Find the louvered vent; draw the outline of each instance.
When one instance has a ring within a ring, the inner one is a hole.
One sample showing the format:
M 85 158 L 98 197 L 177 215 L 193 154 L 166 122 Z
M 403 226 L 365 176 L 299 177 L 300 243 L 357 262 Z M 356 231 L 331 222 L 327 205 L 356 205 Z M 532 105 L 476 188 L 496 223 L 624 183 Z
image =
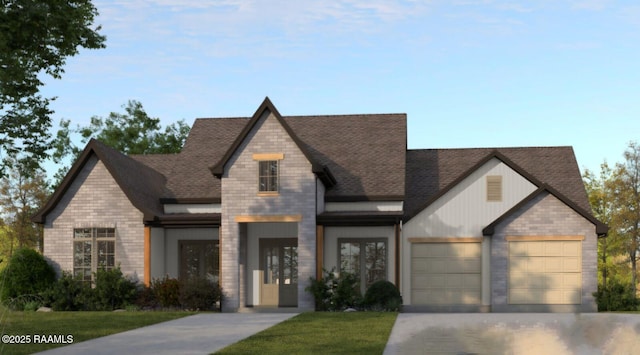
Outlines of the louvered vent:
M 502 176 L 487 176 L 487 201 L 502 201 Z

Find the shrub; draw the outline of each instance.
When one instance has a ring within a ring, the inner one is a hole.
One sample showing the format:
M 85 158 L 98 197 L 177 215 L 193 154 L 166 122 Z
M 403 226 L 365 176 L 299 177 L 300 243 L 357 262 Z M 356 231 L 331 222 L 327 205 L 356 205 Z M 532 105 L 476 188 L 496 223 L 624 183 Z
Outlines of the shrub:
M 205 278 L 192 278 L 181 282 L 180 286 L 179 299 L 182 308 L 189 310 L 214 310 L 218 301 L 221 299 L 221 289 L 217 283 Z
M 55 311 L 66 311 L 87 310 L 92 308 L 92 292 L 89 284 L 73 277 L 71 273 L 64 271 L 62 275 L 45 294 L 45 304 L 50 306 Z M 89 305 L 85 305 L 88 301 Z
M 42 255 L 33 249 L 25 248 L 21 248 L 16 250 L 9 261 L 8 265 L 1 275 L 0 279 L 4 282 L 4 286 L 0 290 L 0 300 L 4 302 L 25 295 L 37 295 L 47 290 L 55 281 L 55 271 L 47 262 Z
M 135 303 L 137 307 L 143 310 L 152 310 L 158 308 L 159 304 L 158 300 L 153 289 L 150 287 L 142 286 L 138 291 L 138 295 Z
M 180 307 L 180 283 L 176 278 L 171 278 L 167 275 L 162 279 L 154 279 L 151 283 L 151 288 L 160 306 L 166 308 L 176 308 Z
M 63 272 L 62 276 L 53 285 L 45 294 L 45 304 L 49 305 L 54 311 L 76 311 L 81 310 L 88 311 L 99 310 L 103 311 L 108 310 L 112 310 L 126 307 L 136 299 L 137 295 L 137 284 L 124 276 L 118 267 L 110 270 L 101 269 L 94 273 L 95 283 L 95 287 L 92 288 L 90 283 L 86 282 L 74 277 L 71 273 Z
M 311 284 L 305 290 L 313 295 L 317 311 L 340 311 L 350 307 L 359 307 L 362 299 L 360 293 L 358 279 L 355 275 L 349 273 L 343 272 L 337 278 L 333 269 L 330 271 L 324 270 L 325 277 L 318 279 L 310 278 Z
M 94 274 L 95 280 L 95 287 L 93 291 L 95 299 L 95 308 L 98 310 L 104 310 L 108 311 L 116 309 L 122 309 L 133 302 L 136 298 L 137 292 L 136 282 L 124 277 L 119 267 L 117 267 L 109 270 L 100 269 Z
M 378 311 L 399 311 L 402 304 L 402 298 L 399 291 L 395 285 L 388 281 L 382 280 L 374 283 L 368 288 L 364 296 L 363 305 L 368 309 Z
M 629 284 L 626 285 L 615 279 L 611 279 L 606 286 L 599 284 L 598 291 L 593 294 L 596 300 L 599 311 L 636 311 L 640 305 L 640 300 L 633 295 Z

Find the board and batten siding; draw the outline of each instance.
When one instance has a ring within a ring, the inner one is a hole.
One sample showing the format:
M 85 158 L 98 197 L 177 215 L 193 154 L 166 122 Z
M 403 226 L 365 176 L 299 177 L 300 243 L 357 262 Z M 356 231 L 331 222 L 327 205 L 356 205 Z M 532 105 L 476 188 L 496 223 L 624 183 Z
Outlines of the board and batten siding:
M 482 166 L 432 204 L 403 225 L 403 234 L 408 237 L 425 237 L 429 236 L 444 237 L 460 236 L 465 237 L 481 237 L 483 228 L 492 222 L 538 188 L 532 183 L 498 159 L 494 158 Z M 502 202 L 488 202 L 486 176 L 496 176 L 502 176 Z
M 402 266 L 401 284 L 404 304 L 411 304 L 411 262 L 412 244 L 408 238 L 453 238 L 483 237 L 481 230 L 538 188 L 517 172 L 495 157 L 487 162 L 434 202 L 403 225 L 401 258 Z M 490 241 L 485 238 L 482 243 L 482 305 L 490 305 L 489 280 Z M 502 176 L 502 201 L 487 201 L 487 176 Z

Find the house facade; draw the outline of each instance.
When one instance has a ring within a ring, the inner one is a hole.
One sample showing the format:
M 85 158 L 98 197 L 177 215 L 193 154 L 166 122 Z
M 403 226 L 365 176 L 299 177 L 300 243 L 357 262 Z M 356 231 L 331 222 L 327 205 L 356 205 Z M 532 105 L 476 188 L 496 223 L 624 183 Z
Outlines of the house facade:
M 46 205 L 33 218 L 44 226 L 44 253 L 59 273 L 67 271 L 89 280 L 97 268 L 120 266 L 123 272 L 145 283 L 167 276 L 176 278 L 207 277 L 220 282 L 224 292 L 223 311 L 239 311 L 250 308 L 288 307 L 303 310 L 314 309 L 314 300 L 305 288 L 325 270 L 357 274 L 362 292 L 376 280 L 388 280 L 399 286 L 406 310 L 497 312 L 528 311 L 596 311 L 593 295 L 597 288 L 597 238 L 605 236 L 608 228 L 592 216 L 572 147 L 540 147 L 407 150 L 406 114 L 386 114 L 312 116 L 282 116 L 267 97 L 252 117 L 197 119 L 180 154 L 126 156 L 94 140 L 90 142 Z

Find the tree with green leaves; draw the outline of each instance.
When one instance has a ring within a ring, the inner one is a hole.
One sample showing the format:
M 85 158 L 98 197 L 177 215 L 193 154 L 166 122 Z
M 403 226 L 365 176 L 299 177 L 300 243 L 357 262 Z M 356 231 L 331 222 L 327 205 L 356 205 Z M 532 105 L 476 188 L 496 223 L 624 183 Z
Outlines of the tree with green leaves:
M 70 120 L 62 120 L 60 124 L 61 128 L 58 132 L 55 140 L 53 158 L 56 163 L 60 163 L 67 157 L 77 158 L 81 152 L 82 148 L 75 145 L 71 137 L 79 135 L 83 147 L 92 138 L 96 139 L 107 145 L 112 147 L 125 154 L 162 154 L 179 153 L 191 128 L 182 120 L 167 126 L 163 129 L 159 118 L 150 117 L 146 112 L 140 102 L 131 99 L 124 107 L 125 113 L 111 112 L 108 117 L 104 118 L 97 116 L 92 117 L 89 125 L 84 127 L 78 126 L 74 129 L 70 128 Z M 58 180 L 62 178 L 61 172 L 66 172 L 69 168 L 63 168 L 57 175 Z
M 51 141 L 50 132 L 52 111 L 49 107 L 50 102 L 56 98 L 44 98 L 40 93 L 40 89 L 44 84 L 41 80 L 43 74 L 57 79 L 61 78 L 67 58 L 77 55 L 80 48 L 95 49 L 104 48 L 105 37 L 99 34 L 100 26 L 94 27 L 94 21 L 98 13 L 91 0 L 0 0 L 0 177 L 13 162 L 20 161 L 23 167 L 33 170 L 39 166 L 39 162 L 46 157 Z
M 622 239 L 622 245 L 627 255 L 631 268 L 632 295 L 636 295 L 637 289 L 637 264 L 639 259 L 640 237 L 640 146 L 635 142 L 630 142 L 624 153 L 625 162 L 617 164 L 613 180 L 613 185 L 614 209 L 612 215 L 611 224 L 615 227 L 615 231 Z
M 13 246 L 42 249 L 42 227 L 32 222 L 31 217 L 46 201 L 49 195 L 49 191 L 44 171 L 40 169 L 33 171 L 30 167 L 19 162 L 12 162 L 12 167 L 6 176 L 0 179 L 0 208 L 5 225 L 1 237 L 6 240 L 0 241 L 3 246 L 8 246 L 8 250 L 4 251 L 9 258 L 13 252 Z

